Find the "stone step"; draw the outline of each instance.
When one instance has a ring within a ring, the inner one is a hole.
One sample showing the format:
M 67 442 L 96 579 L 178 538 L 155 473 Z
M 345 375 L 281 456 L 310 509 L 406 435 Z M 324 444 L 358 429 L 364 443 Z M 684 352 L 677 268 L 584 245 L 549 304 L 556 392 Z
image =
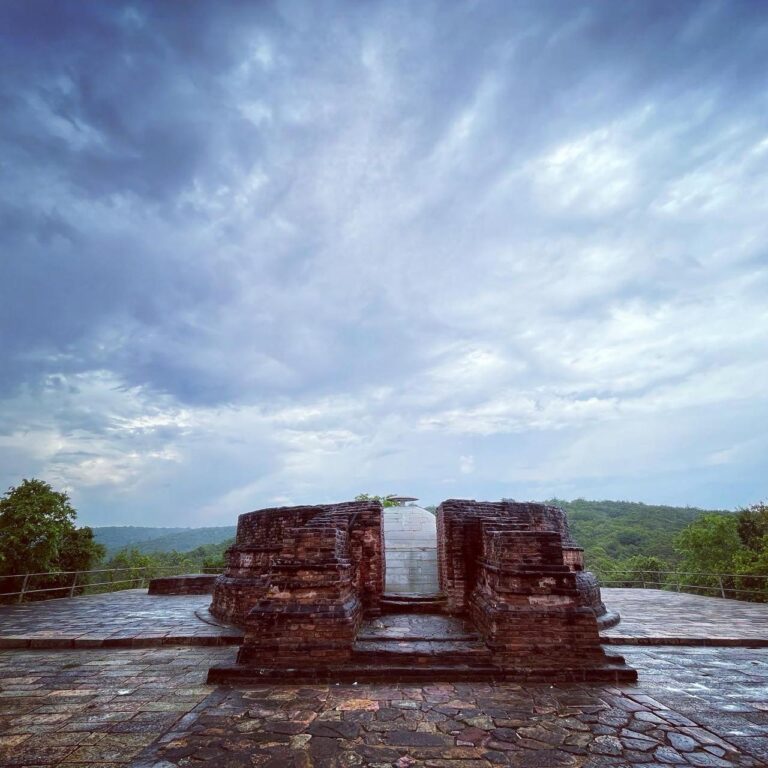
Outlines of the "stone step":
M 475 642 L 481 639 L 479 634 L 475 632 L 468 632 L 460 634 L 454 634 L 450 636 L 434 636 L 428 633 L 420 634 L 411 634 L 400 636 L 393 635 L 388 636 L 380 632 L 374 633 L 375 632 L 367 633 L 362 630 L 355 640 L 358 642 L 376 642 L 394 640 L 408 642 L 417 642 L 426 641 L 438 643 L 450 643 L 458 641 L 462 641 Z
M 406 664 L 420 666 L 434 666 L 490 664 L 491 653 L 485 644 L 477 641 L 449 640 L 436 641 L 422 641 L 389 639 L 365 640 L 356 641 L 351 662 L 370 665 L 383 664 Z
M 242 685 L 271 683 L 286 684 L 342 683 L 465 682 L 603 682 L 624 683 L 637 681 L 636 671 L 624 665 L 605 663 L 588 666 L 528 667 L 519 666 L 513 669 L 501 669 L 488 663 L 456 664 L 445 664 L 437 662 L 428 666 L 414 665 L 410 663 L 362 663 L 351 660 L 344 665 L 320 666 L 309 668 L 260 668 L 243 665 L 220 666 L 210 668 L 207 680 L 208 684 L 225 684 Z
M 413 614 L 424 613 L 432 613 L 439 614 L 444 612 L 445 602 L 445 597 L 441 595 L 413 595 L 385 594 L 382 599 L 381 604 L 381 610 L 383 614 L 402 613 L 409 613 Z
M 397 600 L 405 602 L 440 601 L 445 601 L 445 596 L 440 593 L 419 594 L 417 593 L 384 593 L 381 599 L 388 600 Z

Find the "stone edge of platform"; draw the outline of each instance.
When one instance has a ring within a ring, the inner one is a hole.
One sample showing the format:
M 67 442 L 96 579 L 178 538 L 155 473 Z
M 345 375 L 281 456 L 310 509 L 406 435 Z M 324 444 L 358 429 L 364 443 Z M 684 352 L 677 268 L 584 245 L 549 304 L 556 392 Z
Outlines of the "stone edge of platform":
M 243 641 L 243 635 L 180 635 L 171 634 L 158 637 L 109 637 L 105 638 L 81 636 L 66 638 L 44 638 L 25 636 L 0 637 L 0 650 L 31 649 L 137 648 L 179 645 L 200 646 L 225 646 L 240 645 Z M 601 636 L 600 641 L 603 645 L 616 646 L 674 646 L 752 648 L 768 648 L 768 638 L 722 638 L 605 636 Z M 397 639 L 408 641 L 415 639 L 410 637 Z M 359 639 L 365 641 L 373 638 L 364 637 Z
M 594 682 L 635 683 L 638 678 L 638 672 L 625 664 L 609 664 L 590 667 L 540 667 L 504 669 L 494 666 L 468 667 L 440 666 L 415 669 L 411 666 L 389 665 L 378 667 L 349 665 L 341 667 L 318 668 L 313 670 L 264 668 L 238 664 L 212 666 L 209 670 L 206 683 L 218 685 L 236 684 L 243 685 L 277 684 L 384 683 L 487 682 L 492 683 L 514 682 L 519 683 L 585 683 Z
M 236 635 L 167 635 L 160 637 L 123 637 L 91 638 L 87 637 L 61 638 L 13 637 L 0 637 L 0 650 L 12 650 L 29 649 L 34 650 L 108 648 L 140 648 L 183 645 L 212 647 L 238 645 L 242 643 L 244 637 Z
M 717 647 L 752 648 L 768 648 L 768 638 L 718 638 L 676 637 L 654 636 L 600 636 L 600 642 L 605 645 L 665 646 Z

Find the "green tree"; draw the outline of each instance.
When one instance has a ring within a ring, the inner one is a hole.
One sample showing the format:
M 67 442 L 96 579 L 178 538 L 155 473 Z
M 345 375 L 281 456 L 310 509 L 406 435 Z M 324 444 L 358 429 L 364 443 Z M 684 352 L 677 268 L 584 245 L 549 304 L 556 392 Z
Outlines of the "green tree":
M 762 501 L 739 511 L 737 527 L 740 540 L 743 546 L 734 559 L 735 571 L 738 575 L 736 582 L 736 591 L 734 596 L 743 599 L 768 601 L 768 506 Z
M 739 510 L 737 516 L 738 521 L 737 526 L 738 534 L 743 546 L 755 552 L 761 552 L 765 547 L 765 541 L 768 536 L 768 506 L 762 501 L 749 507 Z
M 604 577 L 604 581 L 610 586 L 629 587 L 660 588 L 664 586 L 667 578 L 666 572 L 670 569 L 669 564 L 655 556 L 636 555 L 613 564 Z
M 675 548 L 682 558 L 683 570 L 706 573 L 731 573 L 735 556 L 741 548 L 738 527 L 738 518 L 734 515 L 702 515 L 699 519 L 684 528 L 675 542 Z
M 678 535 L 676 549 L 682 557 L 682 570 L 711 573 L 733 573 L 734 557 L 742 547 L 738 532 L 738 519 L 736 515 L 726 515 L 706 514 L 689 525 Z
M 104 554 L 104 549 L 94 541 L 92 529 L 85 527 L 77 529 L 74 523 L 77 515 L 66 493 L 56 491 L 46 482 L 35 479 L 25 480 L 19 486 L 10 489 L 0 501 L 0 569 L 4 574 L 82 569 L 88 568 Z
M 355 498 L 356 501 L 367 501 L 376 500 L 380 502 L 383 507 L 387 507 L 396 506 L 396 502 L 392 500 L 389 496 L 374 495 L 366 493 L 360 493 Z
M 731 575 L 736 571 L 742 546 L 738 531 L 738 519 L 736 515 L 724 515 L 708 514 L 702 516 L 683 530 L 676 539 L 676 549 L 682 558 L 680 571 L 686 572 L 681 577 L 691 586 L 704 588 L 706 594 L 718 594 L 722 590 L 733 590 L 736 586 L 736 581 Z
M 46 482 L 36 479 L 24 479 L 20 485 L 9 489 L 0 501 L 0 575 L 53 572 L 58 571 L 89 570 L 104 554 L 104 548 L 95 542 L 90 527 L 76 528 L 75 521 L 77 514 L 66 493 L 56 491 Z M 31 588 L 51 588 L 71 581 L 69 577 L 38 577 L 27 585 Z M 19 590 L 20 579 L 6 580 L 0 584 L 3 592 Z M 59 592 L 37 593 L 38 597 L 57 597 Z
M 146 568 L 151 566 L 156 563 L 154 555 L 142 553 L 137 547 L 130 547 L 119 551 L 112 556 L 107 564 L 107 568 L 122 569 L 133 569 Z

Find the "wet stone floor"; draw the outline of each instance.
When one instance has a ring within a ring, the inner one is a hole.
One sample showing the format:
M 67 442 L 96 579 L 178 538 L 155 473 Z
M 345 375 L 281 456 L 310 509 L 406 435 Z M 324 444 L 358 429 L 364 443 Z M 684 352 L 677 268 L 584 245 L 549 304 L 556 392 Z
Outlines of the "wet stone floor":
M 396 639 L 409 640 L 444 641 L 474 639 L 478 637 L 476 630 L 465 620 L 455 617 L 428 614 L 424 615 L 416 614 L 389 614 L 364 622 L 358 635 L 358 639 L 392 640 Z
M 650 589 L 608 588 L 602 590 L 603 599 L 610 608 L 621 613 L 621 623 L 601 633 L 605 641 L 618 644 L 667 643 L 711 643 L 715 645 L 768 645 L 768 604 Z
M 185 644 L 200 645 L 236 644 L 241 641 L 243 631 L 217 622 L 208 612 L 210 595 L 172 596 L 149 596 L 146 590 L 126 590 L 119 592 L 17 605 L 0 605 L 0 648 L 65 648 L 138 647 Z M 657 644 L 768 645 L 768 605 L 649 589 L 609 589 L 602 589 L 603 599 L 610 608 L 621 612 L 622 622 L 601 634 L 606 642 L 620 644 Z M 441 617 L 426 617 L 406 628 L 400 619 L 387 620 L 380 626 L 369 625 L 365 632 L 381 634 L 379 639 L 416 639 L 416 634 L 428 632 L 429 621 L 436 618 L 433 635 L 457 632 L 455 625 L 440 624 Z
M 592 768 L 627 766 L 768 766 L 768 649 L 667 647 L 625 647 L 621 651 L 640 672 L 640 683 L 630 686 L 477 684 L 268 686 L 230 689 L 203 684 L 208 666 L 233 662 L 236 649 L 189 646 L 126 649 L 7 650 L 0 652 L 0 766 L 132 766 L 140 768 L 267 766 L 402 768 L 465 768 L 570 766 Z

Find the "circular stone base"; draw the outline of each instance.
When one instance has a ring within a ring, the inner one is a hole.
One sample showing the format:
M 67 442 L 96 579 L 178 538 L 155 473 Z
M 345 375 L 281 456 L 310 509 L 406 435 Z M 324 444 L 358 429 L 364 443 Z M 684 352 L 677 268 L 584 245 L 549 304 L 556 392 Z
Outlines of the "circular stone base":
M 597 617 L 597 620 L 599 631 L 605 630 L 615 626 L 619 623 L 621 618 L 619 613 L 615 611 L 606 610 L 606 612 L 600 616 Z

